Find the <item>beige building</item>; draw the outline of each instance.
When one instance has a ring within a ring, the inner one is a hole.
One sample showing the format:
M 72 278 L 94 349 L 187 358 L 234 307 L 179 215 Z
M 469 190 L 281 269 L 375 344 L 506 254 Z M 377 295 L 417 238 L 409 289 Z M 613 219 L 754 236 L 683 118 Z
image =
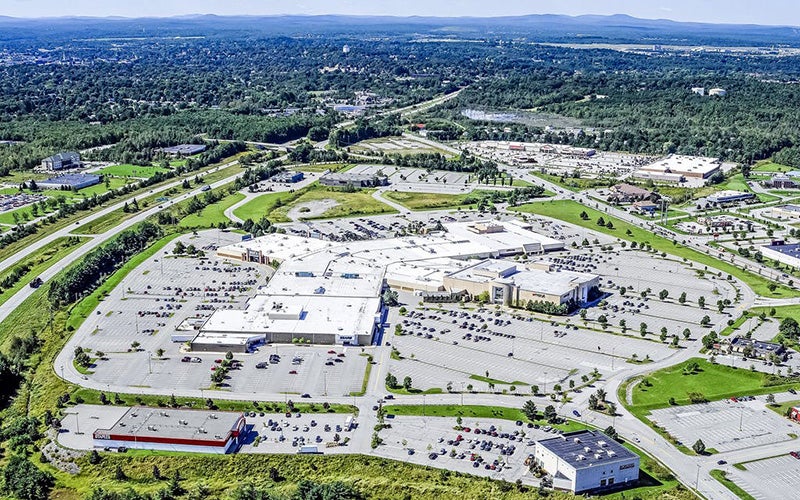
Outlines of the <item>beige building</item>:
M 529 300 L 548 302 L 557 305 L 573 303 L 579 304 L 588 302 L 592 288 L 599 288 L 600 278 L 595 275 L 559 270 L 547 262 L 540 262 L 531 264 L 519 270 L 516 263 L 510 261 L 487 259 L 479 262 L 472 266 L 444 275 L 444 288 L 450 292 L 466 291 L 471 296 L 477 296 L 484 292 L 489 292 L 490 302 L 508 305 L 525 305 Z

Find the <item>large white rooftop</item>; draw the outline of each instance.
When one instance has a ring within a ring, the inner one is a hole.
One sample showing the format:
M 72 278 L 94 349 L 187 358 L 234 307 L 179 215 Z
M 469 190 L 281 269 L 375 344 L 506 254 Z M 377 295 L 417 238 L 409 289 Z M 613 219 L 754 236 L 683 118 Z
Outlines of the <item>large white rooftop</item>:
M 693 176 L 701 175 L 704 177 L 720 167 L 720 163 L 719 159 L 707 157 L 688 156 L 678 155 L 671 155 L 653 163 L 642 167 L 640 170 L 644 171 L 660 173 L 669 173 Z
M 221 335 L 228 339 L 227 334 L 233 334 L 245 338 L 255 335 L 269 333 L 290 333 L 295 337 L 311 336 L 315 334 L 338 333 L 349 335 L 369 335 L 372 330 L 380 304 L 379 297 L 364 298 L 342 297 L 333 297 L 322 295 L 302 296 L 258 295 L 250 300 L 245 310 L 217 310 L 203 326 L 203 337 L 205 342 L 212 342 L 215 337 Z
M 598 276 L 590 274 L 561 270 L 550 270 L 522 267 L 518 267 L 515 262 L 503 260 L 486 260 L 467 268 L 450 274 L 452 278 L 479 283 L 486 283 L 495 281 L 506 282 L 514 285 L 523 290 L 550 295 L 561 296 L 570 292 L 577 286 L 595 280 Z
M 347 242 L 332 242 L 292 235 L 272 234 L 220 248 L 217 254 L 223 258 L 237 258 L 255 252 L 281 263 L 269 283 L 259 289 L 256 297 L 251 299 L 246 310 L 217 310 L 203 326 L 197 341 L 222 344 L 233 342 L 244 343 L 256 334 L 275 333 L 292 333 L 294 337 L 316 334 L 368 335 L 372 330 L 380 304 L 380 296 L 385 282 L 391 286 L 432 292 L 441 289 L 445 274 L 469 266 L 468 258 L 499 257 L 527 252 L 534 253 L 564 248 L 564 242 L 531 231 L 528 225 L 508 222 L 487 223 L 455 223 L 445 225 L 446 231 L 432 234 Z

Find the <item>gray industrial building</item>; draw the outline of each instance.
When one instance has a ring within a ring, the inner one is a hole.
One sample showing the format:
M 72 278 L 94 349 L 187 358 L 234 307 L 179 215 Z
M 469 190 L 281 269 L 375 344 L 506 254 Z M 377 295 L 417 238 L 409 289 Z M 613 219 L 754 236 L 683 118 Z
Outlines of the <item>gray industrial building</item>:
M 601 492 L 635 485 L 639 477 L 640 457 L 600 431 L 583 430 L 563 434 L 557 437 L 538 441 L 535 446 L 534 461 L 553 476 L 553 487 L 568 490 L 576 494 Z

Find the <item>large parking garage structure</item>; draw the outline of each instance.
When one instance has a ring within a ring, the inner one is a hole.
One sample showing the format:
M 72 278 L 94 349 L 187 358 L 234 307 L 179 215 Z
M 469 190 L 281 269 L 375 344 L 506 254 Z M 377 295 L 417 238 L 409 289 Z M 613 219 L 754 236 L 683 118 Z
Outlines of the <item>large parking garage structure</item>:
M 282 234 L 273 234 L 220 248 L 216 255 L 222 258 L 238 261 L 278 264 L 278 269 L 267 285 L 260 288 L 245 309 L 216 310 L 191 342 L 193 350 L 244 351 L 261 342 L 308 342 L 328 344 L 361 345 L 369 344 L 386 314 L 380 297 L 386 286 L 414 292 L 445 291 L 445 277 L 450 273 L 472 267 L 475 262 L 467 259 L 491 259 L 522 254 L 540 254 L 547 250 L 561 250 L 565 243 L 534 232 L 523 222 L 446 223 L 443 231 L 411 236 L 339 243 Z M 527 280 L 528 285 L 541 285 L 541 289 L 527 291 L 548 300 L 553 295 L 549 280 Z M 561 296 L 585 297 L 584 280 L 565 291 L 560 289 L 555 304 L 561 304 Z M 544 274 L 541 270 L 528 273 Z

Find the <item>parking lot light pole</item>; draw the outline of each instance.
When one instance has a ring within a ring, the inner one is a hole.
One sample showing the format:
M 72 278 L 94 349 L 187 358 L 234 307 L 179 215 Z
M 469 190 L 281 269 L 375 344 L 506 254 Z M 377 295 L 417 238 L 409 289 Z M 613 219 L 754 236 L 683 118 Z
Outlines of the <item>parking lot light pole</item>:
M 699 484 L 700 466 L 701 468 L 700 463 L 697 463 L 697 474 L 696 479 L 695 490 L 698 490 Z
M 147 352 L 148 358 L 148 370 L 149 374 L 152 374 L 151 359 L 151 352 L 149 351 Z

